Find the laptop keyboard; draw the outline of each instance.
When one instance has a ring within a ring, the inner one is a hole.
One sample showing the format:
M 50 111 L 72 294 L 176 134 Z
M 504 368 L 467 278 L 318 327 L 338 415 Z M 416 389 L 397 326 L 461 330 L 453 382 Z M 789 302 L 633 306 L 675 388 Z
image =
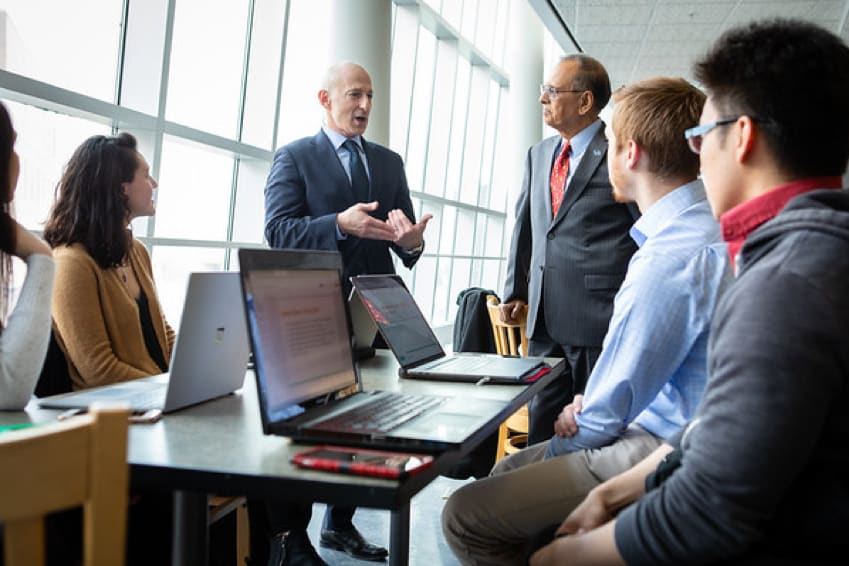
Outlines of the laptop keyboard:
M 390 392 L 386 392 L 378 398 L 363 404 L 351 410 L 316 424 L 312 428 L 324 430 L 340 431 L 362 433 L 386 433 L 398 427 L 430 409 L 439 405 L 448 399 L 443 397 L 420 396 Z
M 124 402 L 128 403 L 133 410 L 162 409 L 164 404 L 166 389 L 164 384 L 143 384 L 148 387 L 140 388 L 142 384 L 132 383 L 124 387 L 120 386 L 86 392 L 84 397 L 91 400 L 90 402 L 103 399 L 111 401 Z M 126 389 L 126 391 L 118 391 L 121 389 Z

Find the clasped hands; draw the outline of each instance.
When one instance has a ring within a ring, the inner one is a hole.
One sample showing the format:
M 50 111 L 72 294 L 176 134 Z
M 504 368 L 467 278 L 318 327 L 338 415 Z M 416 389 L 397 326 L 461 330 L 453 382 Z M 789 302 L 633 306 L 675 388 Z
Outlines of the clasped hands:
M 432 214 L 425 214 L 418 223 L 413 224 L 401 209 L 394 209 L 389 211 L 387 220 L 383 221 L 368 214 L 376 210 L 380 204 L 376 201 L 368 203 L 357 203 L 337 215 L 337 224 L 343 233 L 361 238 L 390 241 L 407 250 L 416 248 L 423 243 L 423 235 L 427 222 L 432 218 Z

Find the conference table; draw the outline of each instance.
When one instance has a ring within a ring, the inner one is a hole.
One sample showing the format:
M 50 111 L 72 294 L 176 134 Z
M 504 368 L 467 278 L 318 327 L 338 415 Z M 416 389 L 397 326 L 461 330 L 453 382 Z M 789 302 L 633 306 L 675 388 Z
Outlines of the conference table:
M 248 370 L 243 388 L 233 394 L 165 415 L 155 424 L 132 424 L 129 431 L 128 458 L 132 488 L 173 491 L 175 512 L 172 563 L 176 565 L 206 565 L 208 561 L 208 494 L 238 495 L 267 500 L 313 502 L 382 509 L 390 511 L 390 565 L 408 565 L 411 499 L 438 476 L 449 469 L 496 430 L 500 423 L 533 397 L 536 393 L 563 372 L 563 360 L 549 359 L 552 371 L 532 383 L 517 385 L 454 383 L 398 378 L 396 361 L 388 351 L 378 350 L 376 357 L 359 362 L 363 388 L 421 394 L 472 397 L 502 401 L 504 406 L 457 450 L 436 455 L 432 466 L 402 480 L 396 480 L 302 469 L 290 463 L 292 455 L 308 447 L 285 438 L 263 435 L 253 374 Z M 0 413 L 0 423 L 53 420 L 58 411 L 39 409 L 34 401 L 25 412 Z

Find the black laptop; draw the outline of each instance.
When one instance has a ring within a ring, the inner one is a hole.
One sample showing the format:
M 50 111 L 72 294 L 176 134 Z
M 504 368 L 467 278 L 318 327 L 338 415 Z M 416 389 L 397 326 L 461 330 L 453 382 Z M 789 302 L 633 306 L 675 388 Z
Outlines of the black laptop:
M 393 352 L 400 366 L 399 373 L 402 377 L 451 381 L 506 383 L 524 383 L 546 367 L 544 359 L 537 357 L 513 357 L 482 353 L 460 353 L 446 354 L 438 340 L 400 277 L 396 275 L 363 275 L 351 278 L 354 288 L 369 311 L 385 341 Z
M 379 391 L 364 391 L 353 358 L 350 322 L 347 313 L 341 280 L 341 256 L 339 252 L 239 249 L 243 296 L 256 368 L 257 387 L 264 433 L 291 437 L 297 441 L 432 452 L 456 448 L 476 434 L 484 424 L 500 416 L 508 404 L 503 401 L 465 397 L 452 398 Z

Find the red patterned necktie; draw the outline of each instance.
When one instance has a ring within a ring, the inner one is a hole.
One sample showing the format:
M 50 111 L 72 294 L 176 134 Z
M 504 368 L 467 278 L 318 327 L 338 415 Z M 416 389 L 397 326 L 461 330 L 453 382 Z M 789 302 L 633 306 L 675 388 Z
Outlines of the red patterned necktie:
M 553 217 L 557 215 L 560 206 L 565 192 L 565 184 L 569 169 L 569 158 L 570 142 L 567 140 L 563 145 L 562 149 L 556 160 L 551 172 L 550 185 L 552 212 Z

